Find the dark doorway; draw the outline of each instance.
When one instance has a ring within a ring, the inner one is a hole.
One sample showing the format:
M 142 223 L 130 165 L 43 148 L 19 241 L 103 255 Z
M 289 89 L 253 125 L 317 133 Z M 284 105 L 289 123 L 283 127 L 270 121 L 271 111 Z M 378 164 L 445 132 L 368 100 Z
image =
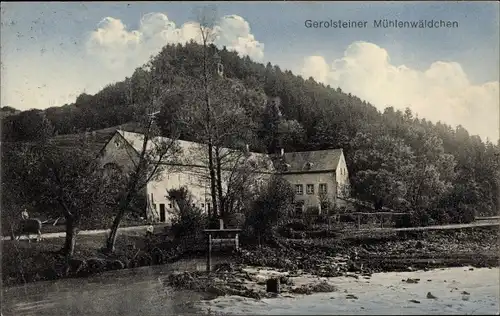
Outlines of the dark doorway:
M 166 221 L 166 217 L 165 204 L 160 204 L 160 222 L 164 222 Z

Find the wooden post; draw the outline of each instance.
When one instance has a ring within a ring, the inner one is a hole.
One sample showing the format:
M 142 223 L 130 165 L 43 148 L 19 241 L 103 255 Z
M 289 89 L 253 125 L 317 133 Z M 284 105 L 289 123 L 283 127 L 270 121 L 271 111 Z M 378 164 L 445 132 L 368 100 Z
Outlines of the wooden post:
M 236 250 L 239 250 L 239 235 L 240 234 L 236 233 L 235 242 Z
M 220 227 L 221 230 L 225 228 L 224 227 L 223 219 L 219 219 Z
M 358 212 L 357 217 L 357 228 L 360 229 L 360 215 Z
M 208 247 L 207 261 L 207 265 L 206 269 L 208 273 L 209 272 L 211 271 L 211 260 L 212 242 L 212 237 L 210 232 L 208 235 L 208 242 L 207 249 Z

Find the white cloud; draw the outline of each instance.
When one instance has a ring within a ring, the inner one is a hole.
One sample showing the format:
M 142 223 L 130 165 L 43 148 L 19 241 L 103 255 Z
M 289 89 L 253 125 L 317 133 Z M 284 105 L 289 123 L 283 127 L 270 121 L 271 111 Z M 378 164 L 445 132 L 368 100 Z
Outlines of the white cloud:
M 134 70 L 145 63 L 151 55 L 158 53 L 167 43 L 184 43 L 192 39 L 199 42 L 200 38 L 198 24 L 189 21 L 178 27 L 164 13 L 150 13 L 143 16 L 137 30 L 129 30 L 121 20 L 111 17 L 104 18 L 90 34 L 85 44 L 84 50 L 76 54 L 65 50 L 59 43 L 53 49 L 48 49 L 43 53 L 36 49 L 31 49 L 27 52 L 5 54 L 2 50 L 1 93 L 1 106 L 9 105 L 22 110 L 33 108 L 41 109 L 74 102 L 77 96 L 83 92 L 94 94 L 108 84 L 125 79 L 126 76 L 131 76 Z M 220 19 L 214 29 L 216 37 L 215 44 L 234 50 L 241 55 L 247 55 L 256 60 L 262 60 L 264 45 L 256 40 L 247 22 L 239 16 L 231 15 Z
M 186 43 L 191 40 L 200 42 L 201 38 L 198 24 L 194 22 L 187 22 L 179 27 L 163 13 L 151 13 L 144 15 L 137 30 L 128 30 L 126 25 L 121 20 L 110 17 L 103 19 L 96 30 L 91 33 L 87 43 L 87 52 L 102 59 L 109 68 L 116 69 L 126 67 L 132 69 L 145 63 L 151 55 L 158 53 L 162 47 L 168 44 Z M 220 47 L 225 46 L 230 50 L 234 50 L 242 56 L 248 55 L 255 60 L 262 60 L 264 45 L 256 40 L 247 21 L 236 15 L 228 15 L 220 19 L 213 29 L 215 34 L 214 43 Z
M 472 134 L 480 135 L 484 139 L 488 136 L 493 142 L 499 138 L 499 82 L 495 81 L 477 85 L 471 83 L 459 63 L 438 61 L 433 63 L 424 71 L 409 68 L 403 65 L 398 66 L 391 64 L 388 52 L 384 49 L 374 44 L 365 42 L 353 42 L 345 51 L 343 57 L 335 60 L 330 64 L 321 56 L 310 56 L 305 58 L 302 70 L 302 75 L 307 78 L 311 76 L 318 81 L 342 89 L 370 102 L 380 110 L 388 106 L 393 106 L 397 109 L 403 109 L 409 107 L 420 116 L 435 122 L 441 121 L 454 126 L 461 124 Z

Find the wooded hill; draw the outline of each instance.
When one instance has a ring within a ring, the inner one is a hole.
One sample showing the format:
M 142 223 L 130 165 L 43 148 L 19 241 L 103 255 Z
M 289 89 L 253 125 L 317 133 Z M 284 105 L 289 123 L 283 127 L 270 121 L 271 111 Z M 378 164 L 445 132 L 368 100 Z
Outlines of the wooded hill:
M 230 140 L 249 143 L 252 150 L 275 152 L 282 146 L 287 151 L 317 150 L 343 147 L 349 168 L 355 197 L 372 203 L 378 208 L 385 206 L 398 209 L 408 209 L 422 212 L 422 216 L 446 223 L 447 218 L 474 211 L 478 214 L 494 214 L 499 209 L 500 177 L 499 146 L 471 135 L 461 126 L 454 128 L 443 123 L 434 123 L 415 117 L 411 110 L 400 111 L 388 106 L 382 113 L 369 103 L 341 90 L 315 82 L 312 78 L 304 79 L 269 63 L 265 65 L 256 63 L 246 57 L 242 58 L 226 49 L 219 50 L 212 46 L 209 54 L 217 52 L 224 67 L 225 84 L 213 84 L 214 103 L 223 102 L 220 95 L 231 94 L 230 102 L 237 102 L 244 110 L 243 114 L 252 135 L 243 139 Z M 159 126 L 165 136 L 169 136 L 171 127 L 164 123 L 175 114 L 183 112 L 184 122 L 180 139 L 202 141 L 197 133 L 198 125 L 188 117 L 193 108 L 187 106 L 193 102 L 193 91 L 201 90 L 199 83 L 203 68 L 202 63 L 203 47 L 194 43 L 167 46 L 144 67 L 138 68 L 130 78 L 108 85 L 95 95 L 81 94 L 74 104 L 40 110 L 32 110 L 16 113 L 11 110 L 2 120 L 2 141 L 32 141 L 56 135 L 80 133 L 132 122 L 145 111 L 151 83 L 168 91 L 168 96 L 160 100 Z

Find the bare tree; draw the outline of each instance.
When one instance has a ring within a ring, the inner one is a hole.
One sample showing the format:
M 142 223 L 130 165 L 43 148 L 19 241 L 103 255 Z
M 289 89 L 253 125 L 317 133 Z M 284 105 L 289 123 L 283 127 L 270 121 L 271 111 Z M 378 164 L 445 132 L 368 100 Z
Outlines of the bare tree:
M 110 234 L 107 239 L 106 248 L 110 252 L 114 251 L 118 229 L 121 221 L 134 200 L 140 195 L 150 181 L 159 180 L 169 168 L 177 162 L 181 148 L 178 145 L 177 140 L 179 136 L 179 129 L 177 128 L 182 122 L 176 115 L 170 116 L 168 122 L 162 122 L 169 125 L 169 130 L 171 134 L 168 138 L 164 137 L 160 137 L 160 131 L 154 120 L 155 116 L 159 113 L 161 106 L 169 96 L 176 93 L 176 89 L 159 85 L 152 74 L 159 73 L 150 67 L 154 67 L 151 62 L 145 69 L 150 75 L 145 78 L 142 82 L 143 87 L 141 87 L 144 92 L 140 99 L 141 101 L 141 109 L 138 114 L 142 118 L 139 125 L 142 126 L 141 146 L 137 156 L 132 159 L 133 165 L 128 171 L 128 174 L 123 184 L 123 188 L 117 204 L 117 212 L 112 225 Z
M 212 200 L 212 205 L 214 214 L 217 214 L 218 205 L 216 195 L 216 178 L 214 166 L 213 149 L 213 132 L 211 112 L 210 93 L 210 79 L 208 49 L 210 44 L 214 41 L 216 34 L 214 31 L 215 13 L 217 11 L 213 8 L 204 7 L 198 11 L 197 20 L 199 24 L 201 40 L 203 47 L 203 81 L 204 91 L 206 123 L 207 139 L 208 165 L 210 176 L 210 184 Z

